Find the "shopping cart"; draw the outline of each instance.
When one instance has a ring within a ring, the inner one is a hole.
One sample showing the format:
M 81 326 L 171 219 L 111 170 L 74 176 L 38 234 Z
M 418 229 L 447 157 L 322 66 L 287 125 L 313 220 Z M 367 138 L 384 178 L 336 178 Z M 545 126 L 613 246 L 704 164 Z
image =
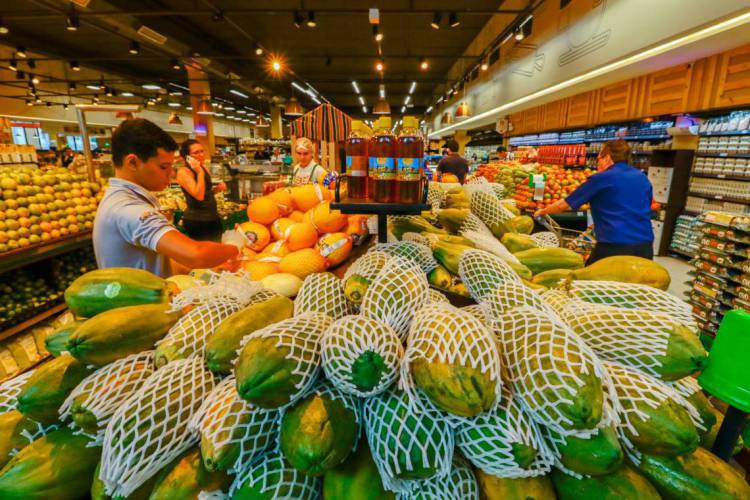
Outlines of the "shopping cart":
M 562 227 L 553 219 L 548 215 L 536 217 L 536 221 L 551 232 L 555 234 L 560 242 L 560 246 L 574 251 L 582 255 L 586 260 L 596 244 L 593 225 L 589 227 L 584 231 L 580 231 Z

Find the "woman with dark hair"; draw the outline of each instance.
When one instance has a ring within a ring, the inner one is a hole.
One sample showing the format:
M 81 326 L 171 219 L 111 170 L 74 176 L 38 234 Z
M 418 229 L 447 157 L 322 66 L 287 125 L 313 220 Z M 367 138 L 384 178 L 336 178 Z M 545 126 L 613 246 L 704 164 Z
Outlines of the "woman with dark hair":
M 222 233 L 222 228 L 214 193 L 224 191 L 226 187 L 223 182 L 214 187 L 212 185 L 211 177 L 205 164 L 205 153 L 203 147 L 197 140 L 189 139 L 180 144 L 180 154 L 186 164 L 177 171 L 176 179 L 184 194 L 188 206 L 182 218 L 182 223 L 187 235 L 196 240 L 204 240 L 219 241 Z

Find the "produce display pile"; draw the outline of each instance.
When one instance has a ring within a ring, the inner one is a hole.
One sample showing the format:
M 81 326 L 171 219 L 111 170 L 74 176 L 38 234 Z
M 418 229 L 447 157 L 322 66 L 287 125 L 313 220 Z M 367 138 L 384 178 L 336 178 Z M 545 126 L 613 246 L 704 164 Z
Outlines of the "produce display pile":
M 180 187 L 176 186 L 171 186 L 160 192 L 155 194 L 162 210 L 168 210 L 184 212 L 187 208 L 187 204 L 183 193 Z M 226 199 L 224 192 L 215 193 L 215 197 L 217 204 L 217 209 L 220 217 L 225 218 L 229 217 L 233 214 L 244 209 L 244 205 Z
M 163 280 L 144 271 L 113 269 L 92 271 L 74 281 L 64 296 L 77 320 L 50 334 L 46 343 L 56 357 L 32 372 L 0 385 L 0 498 L 130 498 L 345 499 L 353 498 L 548 499 L 619 498 L 750 498 L 750 487 L 736 470 L 707 451 L 724 416 L 693 380 L 708 361 L 688 305 L 664 292 L 670 276 L 656 263 L 631 257 L 611 257 L 605 265 L 583 268 L 581 262 L 524 234 L 527 222 L 503 207 L 495 186 L 467 185 L 468 209 L 434 207 L 437 226 L 422 218 L 395 218 L 389 223 L 393 241 L 374 246 L 351 265 L 342 280 L 325 271 L 308 273 L 299 289 L 249 279 L 247 272 L 217 274 L 204 270 Z M 458 309 L 429 285 L 428 273 L 449 264 L 477 304 Z
M 93 228 L 93 222 L 98 202 L 104 193 L 99 182 L 88 182 L 85 175 L 72 174 L 65 168 L 54 168 L 47 170 L 29 167 L 0 167 L 0 253 L 49 242 Z

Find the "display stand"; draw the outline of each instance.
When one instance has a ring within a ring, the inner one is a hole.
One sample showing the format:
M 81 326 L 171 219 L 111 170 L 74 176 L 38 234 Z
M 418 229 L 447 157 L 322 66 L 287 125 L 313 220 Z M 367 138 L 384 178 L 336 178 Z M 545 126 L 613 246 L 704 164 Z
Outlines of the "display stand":
M 431 210 L 431 206 L 427 204 L 428 183 L 425 177 L 422 178 L 423 188 L 422 203 L 413 204 L 391 203 L 377 203 L 367 199 L 351 199 L 346 197 L 342 198 L 340 192 L 340 186 L 345 182 L 347 175 L 341 175 L 336 184 L 334 203 L 330 204 L 332 209 L 339 210 L 344 214 L 377 215 L 378 239 L 378 243 L 387 243 L 387 215 L 419 215 L 424 211 Z

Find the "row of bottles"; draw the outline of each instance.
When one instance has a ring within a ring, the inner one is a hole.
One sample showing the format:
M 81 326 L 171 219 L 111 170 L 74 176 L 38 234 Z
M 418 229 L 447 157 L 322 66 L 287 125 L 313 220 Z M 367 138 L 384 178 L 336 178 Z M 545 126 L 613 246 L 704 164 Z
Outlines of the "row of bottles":
M 424 140 L 420 132 L 418 119 L 414 117 L 404 117 L 402 130 L 397 138 L 391 131 L 391 118 L 382 117 L 375 121 L 373 134 L 370 138 L 367 129 L 361 122 L 353 122 L 352 131 L 346 143 L 346 161 L 348 181 L 348 197 L 354 199 L 371 199 L 375 202 L 384 203 L 419 203 L 421 196 L 421 181 L 424 170 Z

